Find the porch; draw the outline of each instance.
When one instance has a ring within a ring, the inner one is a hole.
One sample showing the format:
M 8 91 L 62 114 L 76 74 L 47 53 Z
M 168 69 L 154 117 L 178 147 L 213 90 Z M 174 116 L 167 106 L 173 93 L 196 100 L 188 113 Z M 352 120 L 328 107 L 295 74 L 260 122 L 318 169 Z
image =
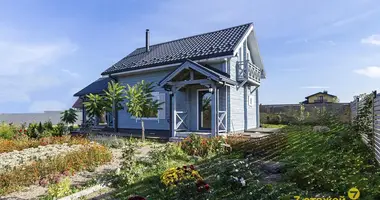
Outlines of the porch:
M 162 80 L 160 83 L 170 94 L 171 120 L 171 137 L 185 137 L 191 133 L 199 134 L 203 136 L 210 137 L 221 135 L 228 132 L 228 107 L 227 98 L 229 86 L 230 85 L 235 83 L 228 78 L 228 74 L 200 65 L 191 61 L 186 61 L 178 68 Z

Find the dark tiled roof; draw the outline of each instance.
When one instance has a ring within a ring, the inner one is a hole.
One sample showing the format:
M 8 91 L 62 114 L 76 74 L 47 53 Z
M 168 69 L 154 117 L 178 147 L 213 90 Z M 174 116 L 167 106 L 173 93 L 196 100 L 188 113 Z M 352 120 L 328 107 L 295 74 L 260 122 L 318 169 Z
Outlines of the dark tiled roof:
M 78 98 L 73 105 L 72 108 L 80 109 L 84 108 L 82 107 L 83 103 L 83 100 L 80 98 Z
M 103 78 L 100 78 L 84 88 L 75 94 L 73 95 L 76 96 L 83 96 L 91 93 L 94 94 L 100 94 L 104 93 L 104 91 L 108 86 L 108 82 L 112 80 L 111 78 L 107 77 Z
M 310 95 L 304 98 L 306 98 L 307 99 L 312 96 L 316 95 L 323 94 L 333 97 L 337 97 L 334 95 L 329 94 L 326 92 L 317 92 L 317 93 Z
M 162 65 L 178 63 L 185 61 L 187 59 L 196 60 L 229 55 L 232 55 L 235 48 L 249 28 L 253 24 L 251 23 L 250 23 L 225 29 L 184 38 L 150 46 L 150 51 L 146 52 L 145 47 L 138 48 L 121 60 L 103 72 L 102 75 L 120 72 L 152 67 Z

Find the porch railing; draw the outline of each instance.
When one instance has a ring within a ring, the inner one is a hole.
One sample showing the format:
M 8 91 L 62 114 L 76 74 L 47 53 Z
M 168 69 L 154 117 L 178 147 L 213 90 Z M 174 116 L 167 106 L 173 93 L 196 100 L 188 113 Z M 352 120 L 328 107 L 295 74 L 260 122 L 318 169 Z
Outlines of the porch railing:
M 238 61 L 236 67 L 237 65 L 237 80 L 240 81 L 250 81 L 259 84 L 261 79 L 261 72 L 262 70 L 250 61 L 248 60 L 244 61 Z
M 226 118 L 227 112 L 225 111 L 218 111 L 218 121 L 219 133 L 227 132 L 227 125 L 226 127 L 227 121 L 227 116 Z
M 178 131 L 183 130 L 187 130 L 188 128 L 188 127 L 185 121 L 188 115 L 187 111 L 175 111 L 176 122 L 177 122 L 175 126 L 175 130 Z M 181 125 L 184 128 L 180 129 Z

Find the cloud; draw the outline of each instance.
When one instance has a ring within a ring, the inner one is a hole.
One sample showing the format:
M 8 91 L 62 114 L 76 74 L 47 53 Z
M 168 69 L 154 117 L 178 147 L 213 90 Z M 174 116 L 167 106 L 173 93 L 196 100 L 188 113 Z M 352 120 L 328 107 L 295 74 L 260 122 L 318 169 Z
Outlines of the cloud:
M 62 84 L 63 80 L 55 70 L 59 65 L 58 61 L 59 61 L 64 57 L 76 51 L 77 46 L 67 39 L 57 41 L 53 41 L 41 43 L 25 42 L 16 38 L 9 38 L 0 35 L 0 59 L 1 63 L 0 68 L 0 85 L 3 87 L 0 91 L 0 103 L 9 102 L 31 102 L 31 93 L 42 91 Z M 76 75 L 73 72 L 72 75 Z
M 68 107 L 67 105 L 59 101 L 51 100 L 47 100 L 43 101 L 36 101 L 32 102 L 32 103 L 29 108 L 29 112 L 36 112 L 53 111 L 61 111 L 67 109 Z
M 354 70 L 354 74 L 355 73 L 366 76 L 372 78 L 380 78 L 380 66 L 370 66 L 365 68 Z
M 81 76 L 78 74 L 78 73 L 70 71 L 71 70 L 65 69 L 61 69 L 62 72 L 66 73 L 72 77 L 77 78 Z
M 326 86 L 303 86 L 299 88 L 304 89 L 327 89 L 331 87 Z
M 336 21 L 331 25 L 336 27 L 338 26 L 342 26 L 355 22 L 359 20 L 361 20 L 365 19 L 374 14 L 379 11 L 377 10 L 371 10 L 355 15 L 339 20 Z
M 365 44 L 380 45 L 380 34 L 376 34 L 372 35 L 366 38 L 361 39 L 361 43 Z

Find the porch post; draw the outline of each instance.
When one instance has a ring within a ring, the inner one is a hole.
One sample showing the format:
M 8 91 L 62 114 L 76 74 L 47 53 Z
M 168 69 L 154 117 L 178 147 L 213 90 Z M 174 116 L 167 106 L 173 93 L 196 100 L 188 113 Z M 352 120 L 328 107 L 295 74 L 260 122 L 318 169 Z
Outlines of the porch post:
M 215 128 L 216 133 L 215 136 L 218 136 L 219 134 L 219 113 L 220 107 L 219 109 L 220 104 L 219 95 L 219 90 L 217 87 L 215 91 L 216 93 L 216 107 L 215 105 L 216 109 L 216 130 Z
M 171 127 L 172 133 L 172 137 L 176 137 L 176 87 L 174 86 L 173 85 L 172 90 L 172 118 Z
M 211 134 L 213 137 L 216 136 L 217 127 L 216 126 L 217 122 L 217 118 L 216 103 L 217 103 L 216 100 L 217 100 L 216 95 L 217 97 L 216 93 L 216 89 L 215 85 L 212 85 L 213 93 L 212 92 L 211 105 Z
M 82 101 L 82 125 L 86 123 L 86 110 L 84 104 L 85 99 L 83 96 Z

